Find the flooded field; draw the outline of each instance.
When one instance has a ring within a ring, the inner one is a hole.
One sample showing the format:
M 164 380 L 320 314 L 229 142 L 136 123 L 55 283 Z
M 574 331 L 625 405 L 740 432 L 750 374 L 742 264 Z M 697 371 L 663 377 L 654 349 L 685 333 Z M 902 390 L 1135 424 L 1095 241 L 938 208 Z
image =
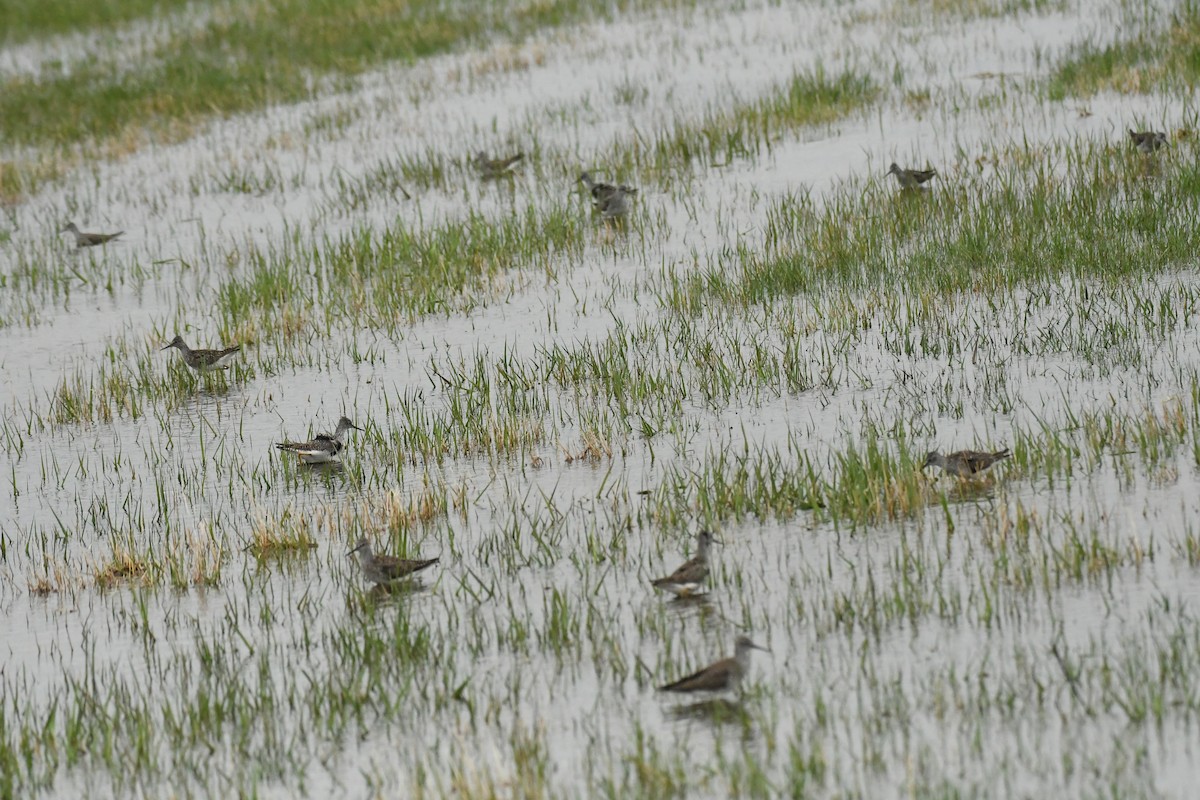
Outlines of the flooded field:
M 0 796 L 693 797 L 1191 797 L 1200 756 L 1200 162 L 1195 138 L 1200 8 L 1190 3 L 987 1 L 808 3 L 708 2 L 518 5 L 144 2 L 50 17 L 21 0 L 0 53 L 0 478 Z M 741 635 L 757 644 L 740 687 L 696 695 L 659 689 L 733 653 Z M 651 584 L 693 556 L 703 530 L 714 533 L 708 574 L 683 599 Z M 924 466 L 931 451 L 1012 452 L 971 479 Z M 349 554 L 364 537 L 378 554 L 438 562 L 398 581 L 375 585 L 399 567 Z M 890 164 L 937 174 L 918 188 L 902 189 Z M 632 191 L 592 199 L 582 172 Z M 79 248 L 65 224 L 118 238 Z M 479 168 L 478 156 L 524 155 L 511 169 Z M 1128 131 L 1163 132 L 1141 150 Z

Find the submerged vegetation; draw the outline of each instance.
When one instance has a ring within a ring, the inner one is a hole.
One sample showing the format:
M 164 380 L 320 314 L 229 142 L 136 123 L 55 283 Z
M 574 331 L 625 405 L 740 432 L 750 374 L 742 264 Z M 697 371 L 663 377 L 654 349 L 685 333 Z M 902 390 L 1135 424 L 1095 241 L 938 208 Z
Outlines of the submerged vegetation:
M 1200 359 L 1196 346 L 1199 169 L 1190 132 L 1191 3 L 1165 10 L 1026 2 L 939 3 L 936 23 L 911 28 L 912 3 L 875 10 L 765 3 L 477 4 L 64 4 L 57 15 L 19 0 L 8 35 L 41 67 L 0 73 L 0 198 L 0 335 L 7 345 L 0 425 L 8 509 L 0 512 L 0 596 L 11 649 L 0 679 L 0 796 L 98 794 L 606 797 L 863 795 L 1155 796 L 1187 772 L 1200 621 L 1187 601 L 1200 559 Z M 739 633 L 764 644 L 740 693 L 695 702 L 664 699 L 654 688 L 729 653 Z M 716 534 L 700 596 L 669 600 L 652 589 L 705 528 Z M 380 552 L 440 561 L 412 579 L 373 587 L 346 555 L 364 537 Z M 928 451 L 1008 447 L 1013 455 L 973 480 L 922 469 Z M 343 414 L 359 426 L 327 463 L 307 464 L 273 446 L 291 435 L 309 439 Z M 1038 39 L 1042 14 L 1124 23 L 1112 46 Z M 199 347 L 242 346 L 225 367 L 198 375 L 163 348 L 176 334 Z M 66 217 L 125 227 L 122 240 L 77 252 L 55 233 Z M 594 213 L 580 171 L 636 188 L 628 215 Z M 1061 100 L 1103 90 L 1127 93 L 1132 110 L 1096 121 Z M 1165 109 L 1168 146 L 1141 154 L 1124 131 L 1149 126 L 1148 108 Z M 46 37 L 87 32 L 94 53 L 54 66 Z M 980 61 L 1025 64 L 1038 81 L 962 79 Z M 938 169 L 929 189 L 896 190 L 883 164 Z M 513 173 L 481 179 L 473 159 L 524 152 Z M 103 48 L 145 25 L 147 38 L 123 60 Z M 1010 44 L 990 26 L 1016 22 L 1023 41 Z M 917 37 L 945 61 L 910 53 Z

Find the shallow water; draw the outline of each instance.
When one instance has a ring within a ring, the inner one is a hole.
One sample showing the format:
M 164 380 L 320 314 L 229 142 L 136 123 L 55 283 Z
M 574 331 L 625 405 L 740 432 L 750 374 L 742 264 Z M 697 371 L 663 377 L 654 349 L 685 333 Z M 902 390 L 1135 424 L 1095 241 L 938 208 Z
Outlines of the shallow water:
M 501 794 L 541 782 L 555 795 L 764 795 L 808 791 L 833 795 L 1186 795 L 1194 755 L 1189 705 L 1149 723 L 1111 702 L 1148 684 L 1131 666 L 1175 635 L 1188 664 L 1197 651 L 1194 569 L 1182 553 L 1197 519 L 1194 455 L 1186 442 L 1154 468 L 1122 452 L 1051 478 L 1009 466 L 993 486 L 937 503 L 907 519 L 852 525 L 802 511 L 782 519 L 746 514 L 724 525 L 709 597 L 684 605 L 653 594 L 647 583 L 687 557 L 705 498 L 686 480 L 715 465 L 807 462 L 829 477 L 847 445 L 893 429 L 911 450 L 1009 443 L 1015 430 L 1064 429 L 1082 408 L 1137 414 L 1185 395 L 1200 363 L 1190 317 L 1163 340 L 1147 339 L 1143 362 L 1089 363 L 1075 350 L 1029 356 L 1017 345 L 1073 323 L 1038 292 L 1010 299 L 1030 315 L 991 331 L 980 359 L 903 355 L 884 309 L 856 336 L 815 325 L 804 344 L 818 385 L 706 395 L 695 387 L 679 406 L 615 408 L 591 386 L 531 386 L 528 440 L 510 449 L 483 442 L 427 460 L 403 449 L 407 413 L 447 414 L 470 393 L 447 389 L 436 375 L 483 362 L 492 396 L 472 413 L 495 410 L 508 364 L 540 363 L 555 344 L 571 351 L 671 317 L 653 294 L 665 268 L 733 267 L 732 243 L 759 251 L 772 203 L 803 190 L 815 198 L 882 178 L 888 161 L 938 164 L 943 183 L 970 169 L 975 155 L 1023 141 L 1060 145 L 1118 140 L 1130 118 L 1167 118 L 1164 98 L 1097 97 L 1087 118 L 1019 91 L 1054 55 L 1121 12 L 1090 2 L 1060 13 L 950 22 L 920 36 L 890 5 L 756 6 L 665 12 L 378 71 L 355 91 L 214 124 L 193 139 L 94 166 L 20 205 L 0 266 L 7 277 L 40 262 L 65 275 L 52 289 L 20 285 L 0 301 L 9 504 L 0 509 L 0 631 L 7 650 L 0 707 L 10 719 L 39 718 L 59 703 L 128 744 L 147 720 L 157 770 L 128 773 L 104 760 L 102 747 L 50 767 L 45 794 L 416 794 Z M 216 288 L 254 273 L 251 253 L 322 247 L 351 232 L 555 208 L 610 145 L 764 93 L 799 66 L 850 63 L 931 91 L 929 107 L 896 103 L 776 139 L 760 155 L 643 187 L 627 237 L 597 228 L 580 256 L 509 274 L 476 304 L 400 324 L 315 329 L 302 355 L 248 342 L 235 370 L 93 423 L 54 424 L 52 399 L 68 375 L 94 376 L 110 349 L 172 371 L 179 355 L 154 352 L 178 330 L 195 346 L 219 346 Z M 710 714 L 653 688 L 728 652 L 742 629 L 772 649 L 755 655 L 741 716 Z M 415 589 L 373 604 L 345 550 L 364 528 L 388 551 L 442 557 Z M 359 423 L 343 471 L 304 470 L 271 445 L 329 428 L 343 412 Z M 434 155 L 450 164 L 447 179 L 349 202 L 342 180 L 363 181 L 382 165 Z M 509 185 L 479 184 L 463 163 L 471 152 L 544 149 Z M 290 558 L 247 553 L 255 528 L 286 516 L 317 545 Z M 176 567 L 159 579 L 100 585 L 94 574 L 121 548 Z M 1154 553 L 1141 563 L 1074 575 L 1060 556 L 1078 544 Z M 87 229 L 127 228 L 120 243 L 78 255 L 52 233 L 66 210 Z M 691 322 L 715 341 L 733 332 L 748 355 L 760 329 L 717 307 Z M 639 349 L 640 368 L 697 374 L 666 340 Z M 983 297 L 940 298 L 948 315 L 1003 321 Z M 611 455 L 579 458 L 595 420 L 614 420 Z M 1130 291 L 1200 291 L 1187 268 Z M 197 583 L 209 542 L 218 550 L 219 572 Z M 446 499 L 447 511 L 420 516 L 423 495 Z M 1054 651 L 1076 660 L 1085 677 L 1073 684 Z M 816 316 L 804 298 L 771 314 Z M 686 497 L 682 520 L 664 511 L 673 492 Z M 1079 282 L 1066 278 L 1051 293 L 1069 299 Z M 342 114 L 346 124 L 313 130 L 314 121 Z M 227 191 L 247 176 L 262 191 Z M 1113 299 L 1107 318 L 1135 316 Z M 1011 522 L 1021 509 L 1036 519 L 1027 529 Z M 644 437 L 640 424 L 671 427 Z

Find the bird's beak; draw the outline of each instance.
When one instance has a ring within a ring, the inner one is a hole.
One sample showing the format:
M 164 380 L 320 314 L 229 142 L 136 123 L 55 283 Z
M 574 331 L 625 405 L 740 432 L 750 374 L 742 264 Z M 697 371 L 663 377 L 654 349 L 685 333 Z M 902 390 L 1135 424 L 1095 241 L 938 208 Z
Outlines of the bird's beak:
M 358 545 L 354 548 L 346 553 L 347 557 L 353 555 L 362 549 L 365 543 Z
M 169 349 L 174 345 L 171 344 L 169 344 L 160 349 L 160 350 L 164 350 Z

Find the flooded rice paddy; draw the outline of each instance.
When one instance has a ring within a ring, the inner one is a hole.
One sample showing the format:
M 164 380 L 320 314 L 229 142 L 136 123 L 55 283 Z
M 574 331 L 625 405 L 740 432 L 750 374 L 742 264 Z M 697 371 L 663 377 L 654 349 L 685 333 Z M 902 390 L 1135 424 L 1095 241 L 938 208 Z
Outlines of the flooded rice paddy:
M 347 75 L 313 74 L 310 94 L 135 140 L 4 144 L 0 162 L 22 177 L 6 186 L 0 232 L 0 484 L 0 796 L 926 797 L 1188 797 L 1195 782 L 1200 704 L 1200 345 L 1194 79 L 1177 64 L 1200 25 L 1192 5 L 1124 3 L 736 3 L 718 1 L 637 6 L 488 37 Z M 10 86 L 94 67 L 148 71 L 170 38 L 236 12 L 196 3 L 91 31 L 55 31 L 6 43 L 0 75 Z M 760 643 L 740 692 L 713 697 L 670 696 L 656 688 L 729 654 L 742 633 Z M 373 587 L 347 553 L 363 535 L 381 552 L 440 563 L 388 591 Z M 717 532 L 705 595 L 677 601 L 649 585 L 693 554 L 702 528 Z M 928 451 L 1005 448 L 1014 454 L 977 481 L 920 470 Z M 274 444 L 331 431 L 343 413 L 355 422 L 339 463 L 306 466 Z M 639 189 L 625 219 L 601 219 L 576 181 L 583 169 Z M 197 349 L 242 345 L 225 369 L 197 375 L 166 345 L 177 334 Z M 470 164 L 476 154 L 526 154 L 511 177 L 483 180 Z M 902 192 L 886 173 L 889 164 L 938 170 L 928 189 Z M 1169 146 L 1148 156 L 1131 148 L 1126 129 L 1167 131 Z M 61 226 L 125 234 L 105 246 L 77 250 Z

